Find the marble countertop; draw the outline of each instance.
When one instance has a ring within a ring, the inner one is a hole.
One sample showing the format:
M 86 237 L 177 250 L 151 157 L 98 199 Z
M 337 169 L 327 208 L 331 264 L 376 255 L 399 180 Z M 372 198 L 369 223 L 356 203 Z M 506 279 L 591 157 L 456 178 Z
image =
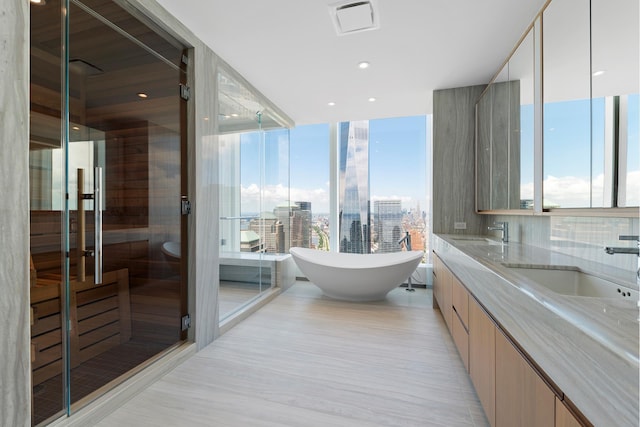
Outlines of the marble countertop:
M 633 279 L 634 273 L 570 256 L 518 243 L 501 244 L 497 242 L 484 240 L 486 236 L 465 236 L 463 241 L 460 235 L 436 235 L 433 243 L 435 252 L 524 352 L 545 375 L 555 389 L 561 392 L 595 425 L 639 426 L 639 345 L 639 314 L 637 300 L 617 298 L 599 298 L 561 295 L 519 275 L 503 264 L 517 264 L 521 266 L 571 266 L 635 290 L 639 288 Z

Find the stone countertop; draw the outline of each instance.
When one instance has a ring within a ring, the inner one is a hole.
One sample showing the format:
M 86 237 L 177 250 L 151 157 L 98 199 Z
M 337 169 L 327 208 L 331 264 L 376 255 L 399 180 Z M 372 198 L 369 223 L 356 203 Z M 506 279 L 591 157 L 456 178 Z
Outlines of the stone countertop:
M 446 265 L 493 317 L 498 324 L 545 375 L 557 392 L 561 392 L 596 426 L 639 426 L 639 315 L 637 301 L 618 299 L 571 296 L 561 295 L 516 274 L 503 264 L 543 266 L 548 265 L 574 266 L 584 271 L 637 290 L 637 285 L 633 279 L 634 273 L 566 255 L 518 243 L 501 244 L 483 239 L 487 236 L 464 236 L 470 240 L 462 240 L 460 235 L 436 235 L 433 244 L 434 250 Z

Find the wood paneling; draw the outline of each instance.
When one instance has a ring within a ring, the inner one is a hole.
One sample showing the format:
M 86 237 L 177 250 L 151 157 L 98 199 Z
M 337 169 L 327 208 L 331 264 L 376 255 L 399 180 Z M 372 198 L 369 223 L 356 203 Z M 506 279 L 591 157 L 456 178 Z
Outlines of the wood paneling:
M 510 427 L 514 426 L 531 427 L 544 427 L 553 426 L 555 422 L 555 396 L 553 392 L 539 376 L 502 333 L 496 333 L 495 343 L 496 367 L 496 420 L 496 427 Z
M 452 276 L 452 280 L 451 284 L 452 288 L 452 302 L 453 308 L 455 312 L 459 317 L 461 321 L 463 326 L 468 330 L 469 318 L 469 294 L 466 289 L 455 276 Z
M 556 395 L 555 402 L 555 427 L 581 427 L 583 426 Z
M 454 311 L 452 322 L 452 331 L 451 331 L 454 342 L 465 367 L 468 372 L 469 369 L 469 336 L 467 331 L 463 325 L 458 315 Z
M 469 300 L 469 368 L 471 379 L 483 407 L 488 420 L 491 426 L 496 426 L 496 404 L 495 400 L 496 390 L 496 350 L 495 346 L 496 334 L 496 328 L 493 322 L 474 299 Z
M 102 285 L 94 285 L 90 276 L 85 283 L 71 282 L 70 331 L 71 365 L 76 366 L 105 351 L 130 339 L 131 335 L 131 321 L 129 295 L 128 270 L 105 272 Z M 44 281 L 40 278 L 37 285 L 31 289 L 31 305 L 33 312 L 33 323 L 31 327 L 33 384 L 38 384 L 61 373 L 62 345 L 60 289 L 60 282 Z

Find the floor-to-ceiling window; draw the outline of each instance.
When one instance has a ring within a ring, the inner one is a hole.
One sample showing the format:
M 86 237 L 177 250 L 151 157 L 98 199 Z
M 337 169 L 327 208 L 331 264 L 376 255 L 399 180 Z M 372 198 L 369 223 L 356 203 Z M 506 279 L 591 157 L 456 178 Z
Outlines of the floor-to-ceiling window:
M 303 247 L 329 251 L 330 247 L 329 230 L 330 213 L 329 200 L 330 185 L 329 170 L 329 153 L 330 127 L 326 124 L 318 124 L 294 127 L 291 131 L 290 169 L 291 179 L 291 200 L 299 209 L 301 219 L 299 229 L 297 226 L 292 233 L 292 247 Z
M 429 251 L 429 214 L 427 178 L 427 157 L 430 133 L 427 116 L 416 116 L 340 123 L 337 127 L 337 158 L 330 158 L 330 125 L 310 125 L 295 127 L 291 132 L 291 183 L 292 201 L 306 200 L 302 206 L 312 207 L 311 240 L 309 247 L 323 250 L 336 249 L 343 252 L 369 253 L 407 250 L 407 243 L 397 244 L 408 232 L 411 237 L 411 249 Z M 339 206 L 336 212 L 330 212 L 330 176 L 331 162 L 335 162 L 338 173 L 336 177 Z M 337 238 L 330 235 L 331 222 L 339 223 Z

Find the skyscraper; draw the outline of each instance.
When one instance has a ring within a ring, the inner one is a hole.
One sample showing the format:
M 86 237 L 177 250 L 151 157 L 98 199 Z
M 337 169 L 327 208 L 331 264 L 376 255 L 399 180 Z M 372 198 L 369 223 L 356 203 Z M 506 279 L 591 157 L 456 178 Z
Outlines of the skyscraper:
M 369 122 L 365 121 L 340 122 L 340 165 L 339 178 L 340 182 L 339 219 L 339 244 L 340 252 L 357 253 L 370 253 L 370 220 L 368 144 Z
M 374 201 L 375 223 L 375 227 L 377 236 L 378 246 L 377 252 L 383 253 L 388 252 L 396 252 L 401 250 L 401 246 L 397 243 L 402 237 L 403 233 L 401 204 L 401 200 L 387 200 L 383 201 Z
M 292 218 L 291 225 L 291 247 L 295 246 L 307 248 L 311 248 L 311 227 L 312 221 L 311 202 L 301 201 L 296 201 L 295 203 L 299 208 L 299 210 L 293 212 L 298 218 Z
M 249 229 L 259 235 L 262 243 L 261 251 L 269 253 L 280 253 L 284 251 L 285 243 L 285 237 L 284 226 L 273 213 L 268 213 L 263 213 L 261 217 L 253 219 L 249 222 Z

